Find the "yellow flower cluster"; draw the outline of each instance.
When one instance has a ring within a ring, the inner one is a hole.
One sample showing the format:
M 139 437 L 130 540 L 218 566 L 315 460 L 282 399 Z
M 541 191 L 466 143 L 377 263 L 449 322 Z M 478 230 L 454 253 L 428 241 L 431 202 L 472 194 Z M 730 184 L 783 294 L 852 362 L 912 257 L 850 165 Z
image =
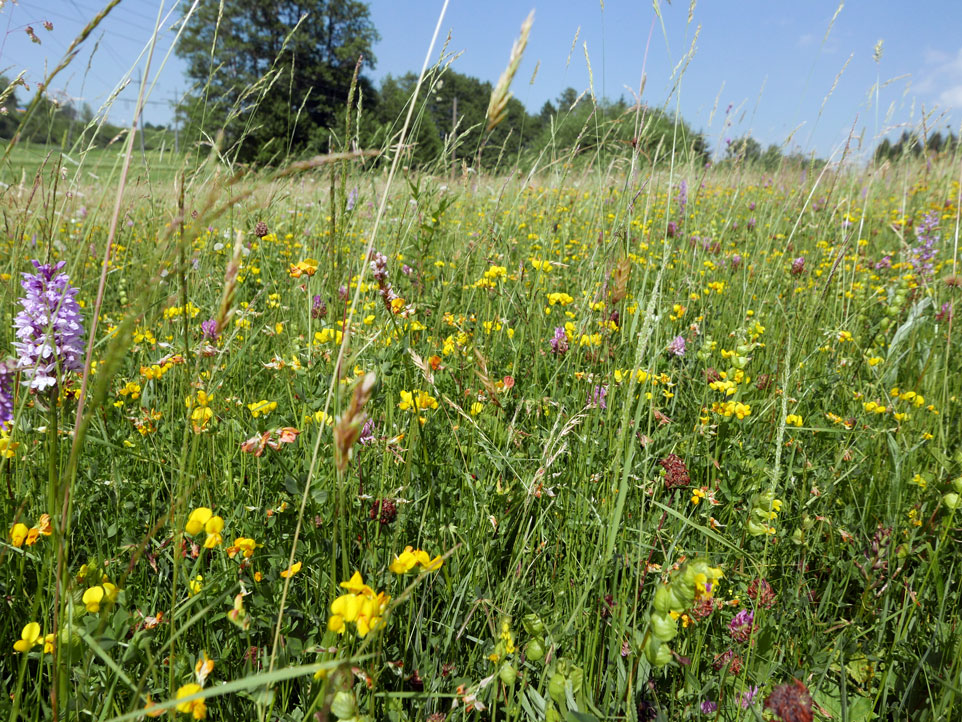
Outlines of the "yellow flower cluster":
M 42 514 L 38 521 L 36 526 L 29 528 L 24 524 L 19 522 L 13 525 L 9 533 L 11 543 L 14 547 L 31 546 L 36 543 L 41 535 L 49 537 L 52 533 L 52 526 L 49 514 Z
M 192 536 L 204 531 L 207 535 L 204 544 L 204 548 L 211 549 L 220 545 L 223 541 L 221 533 L 224 527 L 224 521 L 222 517 L 214 515 L 210 508 L 200 507 L 192 511 L 185 526 L 186 533 Z
M 318 268 L 318 261 L 312 258 L 308 258 L 298 262 L 297 264 L 291 264 L 289 268 L 289 275 L 293 278 L 300 278 L 302 275 L 313 276 L 316 272 Z
M 257 418 L 260 416 L 265 416 L 277 408 L 277 402 L 262 400 L 247 405 L 253 417 Z
M 193 303 L 189 302 L 184 306 L 172 306 L 164 309 L 163 314 L 164 318 L 169 320 L 175 318 L 180 317 L 186 314 L 191 319 L 196 317 L 200 313 L 200 308 L 196 306 Z
M 427 409 L 435 410 L 439 407 L 437 400 L 426 392 L 421 390 L 413 392 L 404 390 L 400 391 L 401 400 L 397 406 L 403 411 L 411 411 L 415 413 Z
M 364 637 L 381 623 L 383 614 L 391 598 L 383 592 L 375 593 L 373 589 L 364 583 L 360 572 L 356 571 L 349 581 L 341 582 L 340 586 L 349 591 L 335 599 L 331 605 L 331 615 L 328 621 L 328 629 L 338 634 L 343 634 L 349 623 L 354 623 L 358 637 Z
M 314 333 L 314 342 L 319 345 L 329 343 L 332 341 L 339 345 L 343 339 L 343 331 L 338 329 L 328 328 L 324 328 Z
M 716 402 L 712 404 L 712 411 L 727 418 L 733 416 L 741 420 L 751 415 L 751 407 L 744 403 L 732 401 L 727 401 L 720 403 Z
M 29 622 L 23 629 L 21 635 L 21 639 L 16 641 L 13 646 L 14 650 L 19 653 L 24 653 L 29 651 L 35 646 L 43 643 L 45 654 L 52 654 L 54 649 L 54 634 L 41 635 L 41 628 L 38 622 Z
M 443 561 L 440 554 L 432 559 L 428 553 L 420 549 L 414 550 L 412 546 L 406 546 L 403 552 L 394 559 L 389 568 L 393 572 L 397 574 L 406 574 L 419 565 L 427 572 L 436 571 L 442 566 Z
M 193 430 L 196 434 L 204 430 L 214 414 L 209 405 L 213 398 L 213 394 L 209 394 L 203 390 L 198 390 L 195 400 L 190 397 L 185 398 L 185 403 L 188 409 L 192 409 L 190 416 Z
M 566 293 L 562 292 L 558 292 L 556 293 L 551 293 L 547 294 L 547 299 L 550 306 L 558 305 L 567 306 L 573 302 L 573 297 Z

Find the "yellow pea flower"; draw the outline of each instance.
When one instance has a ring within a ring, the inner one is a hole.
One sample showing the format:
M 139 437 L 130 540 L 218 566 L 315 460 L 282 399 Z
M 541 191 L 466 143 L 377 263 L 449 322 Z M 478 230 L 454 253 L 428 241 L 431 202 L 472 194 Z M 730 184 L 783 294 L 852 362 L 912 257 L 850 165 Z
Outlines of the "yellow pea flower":
M 89 613 L 97 613 L 100 609 L 100 605 L 105 595 L 105 591 L 103 587 L 98 585 L 87 589 L 84 593 L 82 599 L 84 605 Z
M 36 622 L 31 622 L 24 627 L 21 634 L 21 639 L 14 643 L 14 650 L 19 653 L 23 653 L 29 651 L 33 646 L 38 645 L 41 631 L 40 625 Z
M 185 526 L 185 531 L 191 535 L 196 535 L 202 530 L 213 515 L 211 508 L 201 507 L 192 511 Z

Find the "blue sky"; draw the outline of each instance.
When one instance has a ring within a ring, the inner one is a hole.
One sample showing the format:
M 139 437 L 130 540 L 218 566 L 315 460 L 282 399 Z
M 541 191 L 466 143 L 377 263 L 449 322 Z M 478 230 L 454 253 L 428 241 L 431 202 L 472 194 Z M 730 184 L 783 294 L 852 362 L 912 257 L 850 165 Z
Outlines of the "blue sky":
M 651 105 L 677 107 L 691 124 L 707 133 L 713 148 L 749 131 L 762 143 L 785 143 L 826 156 L 838 152 L 851 131 L 872 147 L 877 133 L 918 126 L 958 131 L 962 115 L 962 38 L 956 3 L 940 0 L 909 4 L 892 0 L 849 0 L 832 23 L 838 2 L 745 0 L 736 3 L 705 0 L 695 6 L 690 24 L 688 2 L 661 2 L 664 32 L 649 0 L 579 0 L 452 0 L 442 26 L 442 38 L 451 31 L 450 50 L 462 53 L 453 68 L 496 83 L 524 18 L 532 8 L 536 13 L 529 45 L 512 91 L 533 113 L 568 85 L 580 91 L 589 87 L 586 44 L 597 96 L 632 98 L 638 92 L 643 67 L 647 77 L 642 99 Z M 143 64 L 136 61 L 148 40 L 160 7 L 170 10 L 175 0 L 124 0 L 51 87 L 66 97 L 83 99 L 97 109 L 128 73 L 135 81 Z M 31 86 L 43 78 L 44 68 L 55 65 L 81 27 L 103 4 L 98 0 L 21 0 L 0 10 L 0 67 L 8 76 L 25 69 Z M 373 20 L 382 37 L 375 49 L 377 65 L 373 78 L 420 69 L 443 0 L 376 0 L 370 3 Z M 175 56 L 157 73 L 174 35 L 165 31 L 150 73 L 157 78 L 146 117 L 153 122 L 170 121 L 169 101 L 189 86 Z M 131 82 L 110 114 L 114 123 L 128 123 L 137 91 Z M 672 94 L 672 70 L 687 55 L 697 26 L 701 26 L 694 53 L 680 84 L 680 94 Z M 879 39 L 885 43 L 880 63 L 873 61 L 873 48 Z M 43 45 L 32 44 L 24 31 L 31 24 Z M 42 28 L 44 19 L 54 23 L 53 32 Z M 878 112 L 873 86 L 879 78 Z M 533 83 L 529 82 L 536 63 L 540 64 Z

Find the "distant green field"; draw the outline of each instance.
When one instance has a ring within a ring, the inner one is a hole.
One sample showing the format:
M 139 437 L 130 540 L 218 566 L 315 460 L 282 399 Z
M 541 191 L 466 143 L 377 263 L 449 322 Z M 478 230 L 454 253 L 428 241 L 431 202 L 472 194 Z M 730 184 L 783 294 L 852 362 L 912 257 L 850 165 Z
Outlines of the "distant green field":
M 0 181 L 8 185 L 30 182 L 44 163 L 51 168 L 61 163 L 71 178 L 79 173 L 84 181 L 97 184 L 110 183 L 118 178 L 122 164 L 125 145 L 121 140 L 105 148 L 93 148 L 85 151 L 64 149 L 57 145 L 30 143 L 18 144 L 11 152 L 7 160 L 0 165 Z M 184 154 L 175 154 L 172 148 L 149 149 L 144 152 L 135 144 L 128 178 L 136 184 L 148 180 L 155 183 L 164 183 L 172 180 L 184 164 L 185 158 Z

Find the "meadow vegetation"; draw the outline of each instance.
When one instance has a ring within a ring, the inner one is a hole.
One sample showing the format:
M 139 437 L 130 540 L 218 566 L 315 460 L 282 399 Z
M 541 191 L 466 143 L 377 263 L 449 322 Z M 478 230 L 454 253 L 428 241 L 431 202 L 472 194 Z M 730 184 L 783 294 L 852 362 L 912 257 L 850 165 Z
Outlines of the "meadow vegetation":
M 492 129 L 480 128 L 456 165 L 448 145 L 428 164 L 412 159 L 431 108 L 409 99 L 445 77 L 442 62 L 412 82 L 393 131 L 371 153 L 355 149 L 364 118 L 349 101 L 331 153 L 257 170 L 239 165 L 216 144 L 152 175 L 131 134 L 119 149 L 81 152 L 79 167 L 50 152 L 31 169 L 23 145 L 6 155 L 0 272 L 0 491 L 5 497 L 0 555 L 2 711 L 8 719 L 450 720 L 947 720 L 959 715 L 962 684 L 959 511 L 962 488 L 960 341 L 953 323 L 962 281 L 957 264 L 960 211 L 959 151 L 828 165 L 796 158 L 769 170 L 738 153 L 712 165 L 676 120 L 638 104 L 606 120 L 587 97 L 574 139 L 555 133 L 529 161 L 482 168 Z M 116 158 L 91 177 L 97 151 Z M 574 116 L 560 112 L 548 127 L 565 129 Z

